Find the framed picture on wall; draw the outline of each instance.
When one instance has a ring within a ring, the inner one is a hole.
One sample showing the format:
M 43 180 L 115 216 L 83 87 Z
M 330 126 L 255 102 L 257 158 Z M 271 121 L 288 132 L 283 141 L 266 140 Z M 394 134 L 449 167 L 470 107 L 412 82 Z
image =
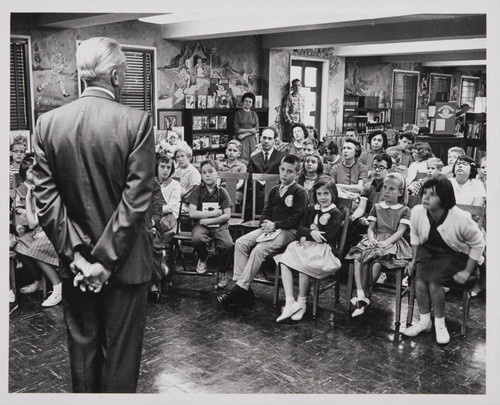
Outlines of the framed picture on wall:
M 158 109 L 158 130 L 172 130 L 173 127 L 183 126 L 183 114 L 182 110 L 166 110 Z

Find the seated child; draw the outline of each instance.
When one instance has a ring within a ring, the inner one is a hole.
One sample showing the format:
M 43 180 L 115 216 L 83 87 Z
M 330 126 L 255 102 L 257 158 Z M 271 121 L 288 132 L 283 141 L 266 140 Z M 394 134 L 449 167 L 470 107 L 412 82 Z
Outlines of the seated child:
M 301 320 L 306 310 L 306 302 L 310 276 L 317 278 L 323 278 L 334 273 L 341 267 L 341 263 L 334 253 L 335 244 L 339 237 L 342 227 L 343 218 L 341 212 L 336 206 L 337 190 L 334 182 L 326 178 L 321 178 L 313 186 L 314 205 L 308 208 L 297 229 L 297 241 L 290 243 L 280 260 L 281 275 L 286 298 L 286 303 L 281 315 L 276 321 L 281 322 L 289 318 L 297 321 Z M 292 270 L 299 272 L 299 287 L 298 300 L 295 301 L 293 293 L 293 277 Z
M 242 162 L 237 159 L 241 156 L 242 148 L 242 144 L 237 140 L 230 140 L 226 146 L 226 152 L 227 160 L 221 163 L 219 167 L 219 172 L 240 173 L 247 173 L 247 166 Z M 243 202 L 243 191 L 237 191 L 236 196 L 236 204 L 239 205 Z M 237 190 L 241 190 L 244 184 L 244 180 L 239 180 L 237 184 Z M 221 183 L 221 187 L 225 187 L 223 180 Z
M 464 150 L 464 149 L 460 147 L 455 146 L 448 149 L 447 160 L 447 166 L 446 166 L 442 169 L 442 173 L 446 175 L 448 177 L 453 177 L 453 168 L 456 161 L 458 157 L 467 155 L 466 154 Z
M 416 180 L 408 186 L 408 193 L 411 195 L 420 196 L 422 184 L 429 178 L 441 172 L 443 168 L 443 163 L 438 157 L 434 157 L 427 160 L 427 177 Z
M 407 268 L 408 273 L 414 277 L 416 296 L 420 314 L 420 320 L 405 330 L 403 334 L 407 336 L 414 337 L 423 332 L 429 332 L 432 328 L 431 316 L 430 312 L 432 307 L 435 316 L 434 323 L 437 344 L 447 344 L 450 339 L 445 322 L 445 298 L 444 285 L 474 285 L 475 279 L 471 276 L 478 265 L 484 262 L 483 253 L 485 246 L 485 240 L 481 231 L 472 218 L 471 214 L 456 207 L 455 194 L 450 180 L 441 173 L 425 181 L 423 188 L 422 204 L 414 207 L 411 214 L 411 224 L 410 233 L 413 256 L 411 261 Z
M 486 191 L 487 181 L 487 157 L 485 156 L 481 158 L 480 163 L 478 178 L 483 184 Z
M 224 294 L 217 297 L 218 301 L 225 307 L 232 307 L 241 306 L 253 301 L 254 295 L 250 285 L 264 261 L 270 254 L 281 252 L 295 237 L 297 227 L 305 212 L 307 204 L 307 193 L 305 189 L 296 183 L 297 176 L 300 169 L 300 158 L 294 155 L 286 155 L 281 161 L 279 169 L 280 173 L 281 184 L 271 189 L 268 200 L 263 210 L 260 222 L 260 228 L 238 238 L 235 244 L 234 267 L 233 279 L 237 282 L 229 294 Z M 273 239 L 258 242 L 257 239 L 265 235 Z
M 228 222 L 230 218 L 232 203 L 230 198 L 226 191 L 222 188 L 217 186 L 218 174 L 217 162 L 209 159 L 201 163 L 200 168 L 201 172 L 202 184 L 197 186 L 186 198 L 186 201 L 189 205 L 189 215 L 196 223 L 193 228 L 192 233 L 192 241 L 199 258 L 196 268 L 197 274 L 203 274 L 207 272 L 207 260 L 208 256 L 207 243 L 213 239 L 216 241 L 219 252 L 221 266 L 219 269 L 220 275 L 218 287 L 223 289 L 226 285 L 226 270 L 230 268 L 232 263 L 232 256 L 234 243 L 229 232 Z
M 318 152 L 318 143 L 316 139 L 314 138 L 309 137 L 304 141 L 303 145 L 304 155 L 317 154 Z
M 308 193 L 308 206 L 314 205 L 313 186 L 319 179 L 324 178 L 331 180 L 331 177 L 325 174 L 324 173 L 323 164 L 321 158 L 318 154 L 311 154 L 309 155 L 305 155 L 304 161 L 302 163 L 302 168 L 297 180 L 297 183 L 305 188 Z
M 181 184 L 171 177 L 174 171 L 173 159 L 171 159 L 165 151 L 157 155 L 157 178 L 155 178 L 155 184 L 153 194 L 152 212 L 153 232 L 153 268 L 152 283 L 150 291 L 150 299 L 154 301 L 159 301 L 159 291 L 157 286 L 168 273 L 168 268 L 166 264 L 166 257 L 165 244 L 169 242 L 176 230 L 177 220 L 179 214 L 181 195 Z
M 29 231 L 19 237 L 14 249 L 22 263 L 26 268 L 39 269 L 48 277 L 53 287 L 53 291 L 42 304 L 42 307 L 51 307 L 56 305 L 62 301 L 62 283 L 57 271 L 59 263 L 59 258 L 53 246 L 39 224 L 37 215 L 35 211 L 35 200 L 32 192 L 34 186 L 29 186 L 26 195 L 26 215 Z M 29 184 L 33 184 L 33 175 L 32 171 L 34 160 L 32 155 L 29 155 L 24 158 L 19 171 L 22 178 L 28 180 Z M 41 281 L 36 280 L 34 283 L 20 289 L 20 293 L 29 294 L 41 289 Z
M 10 166 L 9 170 L 10 178 L 10 196 L 14 199 L 15 190 L 23 181 L 20 176 L 19 173 L 20 166 L 25 156 L 26 152 L 26 148 L 24 140 L 15 138 L 10 147 Z
M 370 223 L 367 234 L 360 243 L 352 248 L 346 256 L 346 259 L 354 259 L 354 273 L 357 295 L 350 300 L 356 307 L 351 317 L 355 317 L 363 314 L 366 306 L 370 305 L 370 285 L 378 279 L 382 266 L 378 261 L 382 259 L 385 267 L 406 267 L 406 260 L 411 259 L 411 249 L 408 243 L 403 237 L 404 233 L 410 222 L 410 209 L 405 205 L 407 196 L 405 183 L 405 179 L 397 173 L 392 173 L 385 176 L 382 193 L 383 201 L 374 205 L 368 218 Z M 371 272 L 372 279 L 368 280 Z

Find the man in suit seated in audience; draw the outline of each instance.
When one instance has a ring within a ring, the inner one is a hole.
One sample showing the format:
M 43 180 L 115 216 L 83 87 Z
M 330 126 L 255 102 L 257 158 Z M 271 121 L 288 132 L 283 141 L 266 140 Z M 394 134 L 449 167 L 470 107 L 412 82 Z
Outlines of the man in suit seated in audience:
M 279 174 L 279 170 L 280 162 L 285 155 L 286 154 L 275 149 L 275 144 L 278 134 L 274 128 L 268 127 L 261 130 L 261 151 L 255 153 L 250 156 L 248 167 L 248 173 Z M 264 204 L 264 186 L 259 184 L 257 188 L 256 197 L 256 212 L 259 213 L 262 211 Z M 252 204 L 252 195 L 250 187 L 249 188 L 247 206 L 249 210 L 246 216 L 249 220 Z

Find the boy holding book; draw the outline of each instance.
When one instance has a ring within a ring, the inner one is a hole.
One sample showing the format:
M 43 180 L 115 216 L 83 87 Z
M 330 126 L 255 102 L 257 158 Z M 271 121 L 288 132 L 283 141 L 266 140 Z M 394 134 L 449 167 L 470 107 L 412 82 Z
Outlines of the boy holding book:
M 218 301 L 225 307 L 237 307 L 253 301 L 254 295 L 250 285 L 268 255 L 282 251 L 291 242 L 295 239 L 296 229 L 306 210 L 307 204 L 307 191 L 295 182 L 301 165 L 300 159 L 294 155 L 286 155 L 281 161 L 279 169 L 281 184 L 276 186 L 271 190 L 260 220 L 259 228 L 237 239 L 235 247 L 233 280 L 237 282 L 229 294 L 224 294 L 217 297 Z
M 207 269 L 207 261 L 208 255 L 207 244 L 210 240 L 215 239 L 219 252 L 221 267 L 219 270 L 220 274 L 218 287 L 223 288 L 226 286 L 226 270 L 231 267 L 232 261 L 232 255 L 234 243 L 229 232 L 228 222 L 231 214 L 232 202 L 227 192 L 222 188 L 217 186 L 218 172 L 217 162 L 209 159 L 202 162 L 200 167 L 202 183 L 194 188 L 192 192 L 188 194 L 185 200 L 189 207 L 189 214 L 190 218 L 196 221 L 192 231 L 192 241 L 199 258 L 196 268 L 197 273 L 202 274 L 206 273 Z

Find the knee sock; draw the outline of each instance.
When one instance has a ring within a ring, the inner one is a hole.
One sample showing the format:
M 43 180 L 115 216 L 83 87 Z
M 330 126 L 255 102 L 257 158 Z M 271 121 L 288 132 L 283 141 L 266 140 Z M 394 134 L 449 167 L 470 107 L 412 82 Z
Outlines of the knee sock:
M 306 302 L 307 298 L 306 296 L 302 297 L 299 294 L 297 302 L 304 308 L 306 307 Z
M 430 312 L 426 314 L 420 314 L 420 320 L 421 324 L 422 324 L 426 325 L 431 324 L 431 317 Z

